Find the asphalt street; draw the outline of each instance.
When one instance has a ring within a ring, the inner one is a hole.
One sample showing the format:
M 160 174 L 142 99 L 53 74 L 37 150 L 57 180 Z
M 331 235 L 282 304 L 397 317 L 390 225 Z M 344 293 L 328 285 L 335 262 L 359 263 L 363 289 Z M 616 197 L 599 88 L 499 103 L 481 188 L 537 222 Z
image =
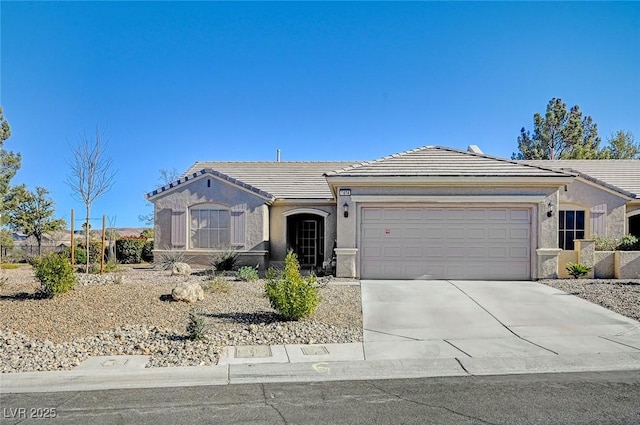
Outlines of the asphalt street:
M 452 424 L 640 424 L 640 371 L 622 372 L 568 373 L 535 375 L 478 376 L 410 379 L 297 383 L 241 384 L 236 385 L 64 392 L 4 394 L 0 396 L 2 411 L 1 424 L 154 424 Z M 55 418 L 43 418 L 46 413 Z

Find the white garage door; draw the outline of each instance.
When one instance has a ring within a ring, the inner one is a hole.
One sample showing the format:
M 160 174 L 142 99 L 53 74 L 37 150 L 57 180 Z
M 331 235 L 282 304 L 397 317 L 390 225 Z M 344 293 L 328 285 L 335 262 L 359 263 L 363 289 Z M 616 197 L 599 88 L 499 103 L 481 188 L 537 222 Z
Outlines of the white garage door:
M 362 212 L 361 243 L 360 257 L 362 278 L 373 279 L 469 279 L 473 280 L 492 279 L 509 280 L 530 279 L 530 247 L 531 211 L 525 208 L 373 208 L 363 207 Z

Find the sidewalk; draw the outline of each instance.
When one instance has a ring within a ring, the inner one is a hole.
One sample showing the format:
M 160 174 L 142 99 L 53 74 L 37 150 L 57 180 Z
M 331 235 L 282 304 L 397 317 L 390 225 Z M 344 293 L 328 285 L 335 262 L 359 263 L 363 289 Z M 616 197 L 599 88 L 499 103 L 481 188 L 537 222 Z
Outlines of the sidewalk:
M 122 356 L 92 357 L 71 371 L 12 373 L 0 374 L 0 393 L 13 393 L 102 390 L 107 389 L 142 388 L 236 384 L 249 383 L 334 381 L 341 380 L 364 380 L 431 377 L 599 371 L 640 370 L 640 349 L 627 352 L 592 354 L 544 355 L 523 355 L 508 357 L 446 357 L 440 352 L 436 357 L 412 359 L 364 360 L 364 343 L 343 344 L 228 347 L 216 366 L 145 368 L 148 356 Z M 424 345 L 427 341 L 418 341 Z

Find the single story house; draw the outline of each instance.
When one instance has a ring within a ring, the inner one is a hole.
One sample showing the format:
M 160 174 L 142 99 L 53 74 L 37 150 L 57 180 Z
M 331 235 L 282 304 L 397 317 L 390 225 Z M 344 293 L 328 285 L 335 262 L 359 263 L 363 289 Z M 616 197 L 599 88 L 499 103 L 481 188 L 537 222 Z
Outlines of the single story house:
M 358 162 L 197 162 L 178 180 L 146 195 L 154 205 L 155 231 L 155 256 L 171 250 L 184 251 L 191 261 L 205 264 L 215 251 L 232 249 L 238 252 L 243 263 L 263 267 L 282 264 L 288 250 L 293 249 L 304 267 L 323 267 L 335 257 L 336 276 L 375 279 L 485 279 L 524 280 L 557 277 L 559 252 L 572 248 L 574 240 L 599 234 L 619 238 L 631 229 L 636 233 L 640 208 L 640 162 L 592 161 L 603 172 L 552 161 L 515 161 L 489 156 L 475 150 L 464 151 L 438 146 L 427 146 L 370 161 Z

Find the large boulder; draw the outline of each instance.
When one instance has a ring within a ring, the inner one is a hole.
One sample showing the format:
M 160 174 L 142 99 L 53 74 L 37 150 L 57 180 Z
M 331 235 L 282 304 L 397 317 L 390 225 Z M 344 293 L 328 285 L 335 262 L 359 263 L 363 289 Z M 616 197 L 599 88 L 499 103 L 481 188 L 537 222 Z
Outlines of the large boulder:
M 204 299 L 204 293 L 203 289 L 199 283 L 195 282 L 189 283 L 181 283 L 176 286 L 172 291 L 172 298 L 177 301 L 183 301 L 192 303 Z
M 177 262 L 173 264 L 172 271 L 172 275 L 189 276 L 191 273 L 191 268 L 189 264 L 180 262 Z

